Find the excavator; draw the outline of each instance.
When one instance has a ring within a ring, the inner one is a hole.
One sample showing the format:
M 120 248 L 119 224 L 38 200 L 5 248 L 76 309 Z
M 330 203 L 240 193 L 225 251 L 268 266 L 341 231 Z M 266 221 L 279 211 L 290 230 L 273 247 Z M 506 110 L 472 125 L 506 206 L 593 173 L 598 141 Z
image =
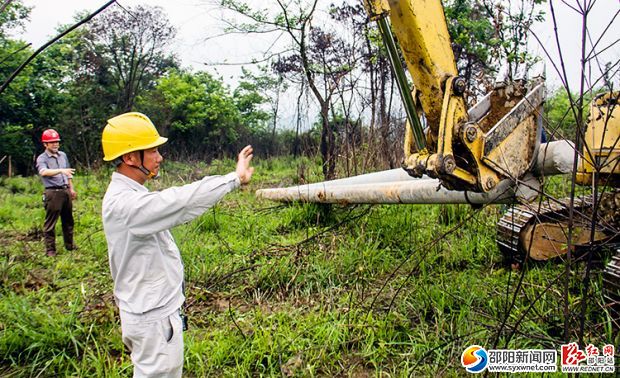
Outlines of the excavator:
M 474 204 L 503 203 L 514 204 L 499 221 L 497 227 L 497 245 L 514 266 L 522 264 L 527 260 L 547 260 L 594 245 L 612 246 L 615 255 L 604 270 L 605 292 L 611 307 L 620 305 L 620 250 L 618 246 L 620 231 L 620 119 L 619 92 L 602 93 L 592 100 L 583 146 L 575 146 L 569 141 L 541 142 L 545 90 L 544 79 L 503 83 L 468 110 L 464 96 L 467 82 L 458 75 L 441 0 L 363 0 L 370 20 L 376 21 L 388 54 L 407 116 L 402 169 L 289 188 L 264 189 L 257 191 L 257 196 L 282 202 L 299 201 L 348 204 L 355 203 L 466 203 Z M 540 196 L 540 186 L 544 176 L 572 173 L 576 184 L 593 188 L 591 195 L 570 199 L 551 200 Z M 406 72 L 410 75 L 413 86 L 409 84 Z

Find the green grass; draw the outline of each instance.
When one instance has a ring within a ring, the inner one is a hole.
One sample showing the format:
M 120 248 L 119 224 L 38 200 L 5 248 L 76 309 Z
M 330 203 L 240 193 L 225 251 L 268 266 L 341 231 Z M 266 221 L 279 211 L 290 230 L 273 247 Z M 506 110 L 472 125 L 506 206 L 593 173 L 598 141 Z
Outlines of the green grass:
M 185 262 L 190 328 L 185 334 L 185 375 L 190 376 L 464 376 L 460 361 L 461 352 L 471 344 L 503 348 L 560 348 L 567 323 L 571 340 L 576 342 L 581 304 L 587 299 L 584 340 L 599 346 L 620 341 L 603 308 L 599 275 L 595 275 L 591 290 L 584 299 L 581 293 L 584 265 L 575 265 L 569 281 L 569 319 L 564 316 L 564 264 L 536 264 L 521 272 L 507 269 L 495 243 L 495 223 L 501 214 L 501 207 L 491 205 L 477 211 L 465 205 L 437 206 L 360 206 L 348 208 L 307 204 L 283 206 L 254 198 L 257 188 L 292 185 L 299 182 L 299 166 L 303 164 L 307 181 L 320 181 L 320 168 L 315 161 L 284 158 L 256 161 L 256 172 L 252 184 L 228 196 L 216 207 L 195 220 L 172 230 Z M 41 204 L 41 187 L 38 177 L 0 178 L 0 376 L 131 376 L 130 359 L 121 342 L 118 314 L 112 295 L 105 240 L 101 227 L 100 208 L 111 170 L 106 168 L 91 173 L 79 172 L 75 180 L 80 199 L 75 204 L 76 235 L 79 251 L 64 252 L 59 231 L 57 258 L 45 257 L 41 230 L 44 214 Z M 193 181 L 205 174 L 223 174 L 233 169 L 234 161 L 222 160 L 209 165 L 166 162 L 161 179 L 148 185 L 154 190 Z M 565 180 L 557 179 L 552 182 L 553 191 L 560 192 L 568 186 Z

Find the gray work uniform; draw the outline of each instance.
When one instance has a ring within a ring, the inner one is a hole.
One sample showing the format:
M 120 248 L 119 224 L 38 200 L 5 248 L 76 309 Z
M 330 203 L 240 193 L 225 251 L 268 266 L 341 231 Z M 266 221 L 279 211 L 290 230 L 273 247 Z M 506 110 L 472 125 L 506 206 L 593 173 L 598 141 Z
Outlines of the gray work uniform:
M 183 284 L 183 266 L 179 250 L 169 229 L 199 216 L 214 205 L 226 194 L 240 186 L 239 178 L 235 172 L 222 176 L 211 176 L 187 185 L 169 188 L 158 192 L 149 192 L 145 186 L 118 172 L 114 172 L 102 203 L 103 226 L 106 236 L 111 274 L 114 281 L 114 295 L 120 311 L 123 342 L 129 347 L 134 368 L 134 376 L 181 376 L 183 360 L 183 341 L 179 311 L 184 301 Z
M 73 250 L 75 247 L 73 240 L 74 221 L 72 211 L 72 199 L 69 187 L 69 181 L 72 177 L 61 173 L 51 176 L 40 176 L 45 188 L 43 198 L 44 207 L 46 211 L 46 215 L 43 230 L 45 240 L 46 250 L 47 254 L 56 252 L 55 235 L 55 227 L 59 217 L 61 220 L 64 243 L 67 250 Z M 67 156 L 64 152 L 60 151 L 56 154 L 52 154 L 46 150 L 37 157 L 36 164 L 37 171 L 40 175 L 45 169 L 57 169 L 70 168 Z
M 37 157 L 36 164 L 37 171 L 40 175 L 44 169 L 59 169 L 70 168 L 69 162 L 67 156 L 64 152 L 60 151 L 56 154 L 52 154 L 46 150 Z M 41 179 L 45 188 L 59 188 L 64 186 L 68 187 L 70 176 L 60 173 L 53 176 L 41 176 Z

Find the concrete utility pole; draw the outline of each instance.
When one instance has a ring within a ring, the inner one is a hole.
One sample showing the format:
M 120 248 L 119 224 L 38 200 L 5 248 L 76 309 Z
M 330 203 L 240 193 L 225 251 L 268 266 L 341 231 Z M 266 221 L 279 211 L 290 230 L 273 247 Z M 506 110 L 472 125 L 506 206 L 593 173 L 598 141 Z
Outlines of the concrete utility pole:
M 463 204 L 512 203 L 518 201 L 530 201 L 540 193 L 540 182 L 534 175 L 528 175 L 519 181 L 507 180 L 501 181 L 499 185 L 491 191 L 484 193 L 448 190 L 440 186 L 439 180 L 426 177 L 414 178 L 410 176 L 402 169 L 395 169 L 319 183 L 283 188 L 261 189 L 256 192 L 257 197 L 282 202 L 303 202 L 349 204 Z M 536 176 L 546 176 L 571 172 L 574 147 L 567 141 L 558 141 L 541 145 L 537 160 L 532 171 Z

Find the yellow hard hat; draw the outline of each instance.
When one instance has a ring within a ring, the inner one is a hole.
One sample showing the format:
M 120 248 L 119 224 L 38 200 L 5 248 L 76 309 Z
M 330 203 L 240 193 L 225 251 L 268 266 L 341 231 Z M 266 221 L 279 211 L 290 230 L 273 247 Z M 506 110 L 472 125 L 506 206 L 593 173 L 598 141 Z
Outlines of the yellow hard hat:
M 148 149 L 156 147 L 166 143 L 167 138 L 161 137 L 152 122 L 146 115 L 136 112 L 130 112 L 119 115 L 108 120 L 102 134 L 102 143 L 105 161 L 110 161 L 130 152 Z

